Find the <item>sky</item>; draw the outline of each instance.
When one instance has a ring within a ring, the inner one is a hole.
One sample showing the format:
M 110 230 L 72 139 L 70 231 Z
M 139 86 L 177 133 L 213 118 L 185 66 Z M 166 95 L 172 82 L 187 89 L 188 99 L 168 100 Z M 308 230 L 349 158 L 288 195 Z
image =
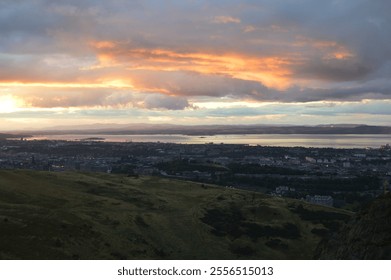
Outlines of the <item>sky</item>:
M 67 125 L 91 124 L 164 123 L 191 125 L 226 124 L 288 124 L 292 125 L 349 124 L 391 125 L 391 0 L 339 0 L 321 1 L 299 0 L 217 0 L 213 1 L 173 0 L 162 1 L 144 0 L 84 0 L 55 1 L 43 0 L 0 0 L 0 130 L 37 129 Z

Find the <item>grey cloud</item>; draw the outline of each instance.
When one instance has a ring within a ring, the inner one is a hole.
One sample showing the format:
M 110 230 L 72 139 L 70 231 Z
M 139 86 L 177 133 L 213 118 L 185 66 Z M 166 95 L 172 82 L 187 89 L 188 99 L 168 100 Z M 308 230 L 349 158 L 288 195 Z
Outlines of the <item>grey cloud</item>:
M 140 86 L 147 85 L 161 89 L 175 95 L 190 97 L 204 96 L 215 97 L 230 97 L 236 99 L 248 99 L 262 101 L 294 102 L 333 101 L 357 101 L 365 99 L 391 99 L 391 83 L 386 81 L 369 82 L 360 84 L 353 83 L 342 86 L 322 88 L 303 88 L 294 86 L 284 90 L 277 90 L 268 88 L 257 82 L 243 80 L 222 76 L 202 75 L 189 72 L 166 72 L 144 71 L 134 71 L 132 75 Z
M 266 97 L 268 92 L 274 92 L 270 89 L 257 82 L 247 81 L 226 76 L 214 75 L 205 75 L 192 72 L 181 72 L 177 71 L 169 72 L 147 71 L 132 71 L 131 77 L 132 76 L 137 85 L 155 87 L 170 92 L 170 94 L 189 97 L 190 96 L 233 97 L 237 98 L 244 97 L 261 99 L 262 97 Z
M 65 82 L 76 81 L 78 76 L 76 70 L 67 68 L 62 65 L 55 65 L 50 66 L 44 63 L 44 57 L 26 54 L 27 55 L 4 55 L 0 54 L 0 81 L 4 81 L 9 82 L 9 81 L 26 82 Z
M 342 71 L 342 75 L 334 77 L 338 80 L 342 77 L 346 80 L 363 78 L 372 71 L 376 71 L 382 67 L 385 63 L 391 59 L 391 19 L 388 12 L 391 8 L 390 1 L 385 0 L 373 1 L 368 0 L 354 1 L 307 1 L 284 1 L 284 5 L 278 7 L 278 14 L 284 18 L 287 18 L 297 26 L 298 30 L 302 35 L 322 40 L 327 40 L 336 41 L 342 43 L 355 52 L 357 56 L 358 69 L 354 68 L 350 69 L 352 73 L 349 73 L 349 67 L 335 69 L 340 71 L 344 69 L 348 71 Z M 318 70 L 321 76 L 333 69 L 324 64 L 322 68 L 321 64 L 316 68 L 312 67 L 308 67 L 309 72 L 312 70 L 315 76 Z
M 15 96 L 21 98 L 28 104 L 33 107 L 42 108 L 66 108 L 73 107 L 78 108 L 94 107 L 115 108 L 119 109 L 124 108 L 140 108 L 153 109 L 176 110 L 182 110 L 192 106 L 186 98 L 155 93 L 142 93 L 134 92 L 124 89 L 97 89 L 75 88 L 68 89 L 58 88 L 48 88 L 34 87 L 32 88 L 26 88 L 21 92 L 12 94 Z
M 167 96 L 159 94 L 147 94 L 143 102 L 146 109 L 159 109 L 178 110 L 182 110 L 188 107 L 190 107 L 190 105 L 187 99 L 179 97 L 171 96 Z
M 279 100 L 283 102 L 302 102 L 323 101 L 321 100 L 330 101 L 359 101 L 365 99 L 391 99 L 391 87 L 386 87 L 376 86 L 378 87 L 367 86 L 357 86 L 346 88 L 337 88 L 317 89 L 305 88 L 307 89 L 294 88 L 288 89 L 288 92 L 280 99 L 276 98 L 276 100 Z
M 270 115 L 277 114 L 275 110 L 271 109 L 271 107 L 254 108 L 242 107 L 236 107 L 232 108 L 225 108 L 211 109 L 207 111 L 207 115 L 212 116 L 218 117 L 231 116 L 253 116 Z M 278 113 L 281 114 L 280 110 Z
M 330 59 L 324 60 L 314 58 L 309 61 L 303 65 L 298 66 L 294 69 L 296 78 L 316 79 L 330 81 L 349 81 L 360 80 L 366 77 L 373 70 L 370 65 L 365 64 L 362 62 L 347 60 Z
M 95 90 L 75 89 L 58 89 L 53 88 L 49 89 L 46 89 L 40 93 L 39 89 L 34 92 L 28 92 L 24 97 L 27 102 L 32 106 L 41 108 L 72 107 L 101 106 L 107 106 L 106 101 L 110 96 L 110 93 L 106 91 Z
M 288 104 L 284 103 L 276 103 L 254 108 L 249 108 L 245 106 L 241 107 L 209 109 L 202 109 L 192 112 L 193 116 L 202 114 L 213 117 L 242 117 L 251 116 L 282 115 L 294 117 L 301 115 L 320 116 L 336 116 L 334 117 L 343 116 L 368 115 L 391 116 L 391 112 L 389 109 L 391 102 L 382 100 L 382 101 L 359 102 L 337 103 L 328 102 L 322 103 L 310 103 L 305 106 L 295 103 Z
M 280 115 L 284 115 L 284 122 L 292 124 L 294 119 L 300 119 L 300 116 L 310 116 L 319 120 L 328 117 L 333 117 L 335 121 L 343 117 L 345 121 L 350 118 L 350 122 L 352 122 L 352 116 L 361 115 L 367 115 L 366 119 L 376 119 L 385 122 L 391 115 L 391 111 L 387 109 L 391 106 L 390 101 L 369 101 L 371 102 L 339 103 L 322 103 L 310 104 L 304 107 L 299 104 L 280 104 L 278 103 L 266 105 L 258 108 L 249 108 L 245 106 L 241 107 L 208 109 L 188 110 L 181 111 L 180 117 L 189 117 L 198 119 L 202 119 L 207 116 L 211 118 L 239 117 L 248 117 Z M 23 111 L 7 113 L 0 113 L 0 117 L 5 118 L 23 118 L 39 118 L 62 119 L 60 118 L 75 119 L 81 118 L 114 119 L 145 118 L 152 117 L 170 117 L 177 118 L 179 113 L 173 110 L 169 111 L 163 110 L 150 110 L 147 108 L 130 108 L 126 109 L 86 109 L 71 111 L 66 109 L 59 111 L 47 111 L 43 110 L 35 111 Z

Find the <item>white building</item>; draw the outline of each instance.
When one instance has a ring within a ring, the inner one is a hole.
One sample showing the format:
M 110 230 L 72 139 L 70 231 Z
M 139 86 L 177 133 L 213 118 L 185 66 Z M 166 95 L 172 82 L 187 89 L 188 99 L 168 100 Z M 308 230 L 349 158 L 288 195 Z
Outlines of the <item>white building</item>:
M 332 207 L 333 205 L 333 198 L 330 196 L 317 195 L 311 196 L 312 195 L 307 195 L 306 197 L 306 201 L 310 203 Z

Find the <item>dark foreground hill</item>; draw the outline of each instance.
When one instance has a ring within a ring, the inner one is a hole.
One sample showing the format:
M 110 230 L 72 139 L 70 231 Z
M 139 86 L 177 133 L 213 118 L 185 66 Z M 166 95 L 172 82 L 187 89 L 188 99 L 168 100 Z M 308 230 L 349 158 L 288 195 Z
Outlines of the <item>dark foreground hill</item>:
M 391 259 L 391 194 L 389 193 L 378 198 L 356 215 L 345 225 L 341 229 L 338 234 L 334 234 L 331 238 L 325 240 L 320 243 L 316 253 L 316 257 L 322 259 Z
M 134 178 L 107 174 L 57 173 L 26 171 L 0 171 L 0 259 L 311 259 L 315 249 L 322 237 L 336 230 L 350 218 L 350 212 L 310 205 L 300 201 L 269 197 L 261 194 L 200 184 L 153 177 Z

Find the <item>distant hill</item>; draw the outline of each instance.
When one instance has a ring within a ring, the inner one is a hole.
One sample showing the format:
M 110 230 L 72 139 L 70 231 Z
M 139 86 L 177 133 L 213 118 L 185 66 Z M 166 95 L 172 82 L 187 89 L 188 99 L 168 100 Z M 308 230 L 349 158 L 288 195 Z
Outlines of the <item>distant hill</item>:
M 96 124 L 92 125 L 72 126 L 66 126 L 52 127 L 44 130 L 36 131 L 29 131 L 30 134 L 39 134 L 43 135 L 48 134 L 105 134 L 120 135 L 143 134 L 174 134 L 197 135 L 230 134 L 391 134 L 391 126 L 348 125 L 350 124 L 340 125 L 297 126 L 291 126 L 287 125 L 283 126 L 246 125 L 182 125 L 160 124 L 130 124 L 126 125 L 112 124 Z
M 0 133 L 0 140 L 9 139 L 14 138 L 12 139 L 19 138 L 31 137 L 31 135 L 21 134 L 8 134 Z
M 153 177 L 142 177 L 138 178 L 107 174 L 57 173 L 30 171 L 4 171 L 0 172 L 0 259 L 311 259 L 321 238 L 340 227 L 351 216 L 350 212 L 312 205 L 296 200 L 271 197 L 262 194 L 189 182 Z
M 338 234 L 334 234 L 331 238 L 325 239 L 319 246 L 316 251 L 316 258 L 323 259 L 382 259 L 391 260 L 391 194 L 389 193 L 373 201 L 370 205 L 366 207 L 353 218 L 349 223 L 342 227 Z

